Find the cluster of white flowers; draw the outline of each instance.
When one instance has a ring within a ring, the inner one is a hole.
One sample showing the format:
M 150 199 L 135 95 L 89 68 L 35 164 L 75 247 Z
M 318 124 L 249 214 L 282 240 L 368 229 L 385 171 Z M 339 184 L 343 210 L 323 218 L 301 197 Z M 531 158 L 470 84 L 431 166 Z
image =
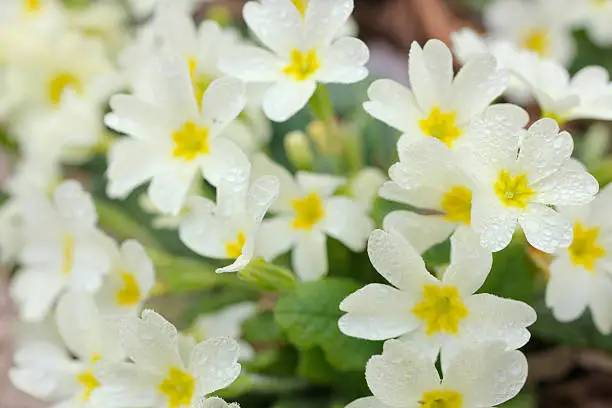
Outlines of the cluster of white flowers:
M 497 0 L 486 12 L 489 39 L 468 30 L 454 33 L 454 50 L 464 66 L 454 75 L 452 51 L 438 39 L 410 47 L 408 69 L 411 89 L 385 78 L 370 84 L 364 111 L 402 133 L 397 143 L 398 162 L 389 167 L 389 181 L 375 169 L 361 167 L 348 175 L 315 173 L 301 167 L 295 175 L 265 154 L 272 134 L 270 121 L 283 123 L 325 93 L 326 83 L 353 84 L 367 77 L 368 48 L 348 27 L 353 0 L 262 0 L 246 2 L 242 16 L 258 43 L 212 20 L 193 22 L 194 0 L 134 0 L 129 14 L 121 2 L 105 1 L 73 10 L 58 0 L 5 0 L 0 7 L 0 116 L 21 157 L 4 189 L 9 198 L 0 210 L 0 253 L 3 262 L 17 266 L 9 288 L 23 322 L 53 325 L 60 336 L 19 342 L 10 376 L 16 387 L 57 407 L 156 408 L 235 408 L 211 394 L 231 384 L 242 372 L 238 360 L 250 360 L 257 352 L 240 338 L 241 324 L 257 312 L 255 303 L 240 303 L 198 318 L 183 334 L 156 312 L 143 307 L 156 287 L 155 268 L 145 246 L 132 239 L 119 244 L 99 226 L 95 200 L 77 180 L 65 180 L 67 169 L 103 152 L 108 160 L 104 193 L 111 199 L 126 199 L 146 184 L 139 201 L 164 226 L 176 229 L 181 243 L 201 257 L 224 262 L 215 272 L 239 272 L 258 262 L 271 264 L 288 251 L 298 281 L 316 281 L 328 274 L 328 236 L 353 252 L 367 251 L 374 268 L 389 284 L 370 283 L 342 300 L 339 328 L 345 335 L 371 340 L 386 340 L 382 354 L 371 357 L 364 371 L 372 396 L 349 403 L 349 408 L 488 408 L 514 397 L 526 381 L 527 361 L 518 349 L 526 344 L 537 313 L 526 303 L 479 292 L 492 268 L 492 253 L 505 249 L 520 229 L 530 246 L 553 256 L 545 301 L 560 321 L 576 320 L 589 305 L 598 330 L 612 332 L 612 222 L 606 211 L 612 206 L 612 187 L 599 192 L 598 181 L 575 159 L 573 137 L 561 127 L 573 119 L 612 119 L 612 83 L 603 67 L 586 67 L 571 78 L 564 67 L 573 56 L 569 28 L 584 24 L 598 42 L 612 42 L 612 31 L 602 18 L 612 15 L 612 1 L 572 0 L 573 18 L 549 19 L 550 1 Z M 421 254 L 450 238 L 452 259 L 445 271 L 429 272 Z M 376 196 L 407 205 L 411 209 L 389 212 L 378 230 L 371 214 Z M 535 97 L 543 112 L 533 123 L 524 109 L 512 103 L 494 103 L 503 94 L 519 104 Z M 341 138 L 342 127 L 332 115 L 318 118 L 327 139 Z M 313 137 L 297 147 L 307 156 L 312 145 L 324 142 Z M 140 22 L 135 32 L 130 19 Z

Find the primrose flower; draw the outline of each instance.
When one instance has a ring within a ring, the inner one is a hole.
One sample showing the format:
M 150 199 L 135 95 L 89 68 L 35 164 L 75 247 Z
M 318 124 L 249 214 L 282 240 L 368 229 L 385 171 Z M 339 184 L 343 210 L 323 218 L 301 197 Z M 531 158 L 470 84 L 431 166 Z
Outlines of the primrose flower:
M 187 347 L 187 342 L 179 342 L 179 335 L 175 327 L 158 314 L 150 310 L 143 310 L 142 317 L 132 316 L 122 320 L 119 329 L 121 345 L 132 362 L 114 362 L 102 360 L 94 367 L 94 374 L 101 384 L 100 390 L 96 395 L 95 402 L 103 406 L 126 408 L 135 406 L 169 408 L 189 407 L 200 399 L 231 384 L 240 374 L 241 368 L 237 362 L 239 350 L 238 345 L 233 339 L 221 337 L 209 339 L 192 347 Z
M 144 249 L 136 240 L 128 240 L 123 243 L 119 251 L 113 260 L 113 265 L 100 290 L 96 296 L 98 302 L 106 313 L 115 315 L 133 312 L 137 312 L 148 296 L 155 283 L 155 273 L 154 266 Z
M 110 271 L 112 255 L 116 249 L 113 241 L 96 227 L 97 215 L 92 198 L 82 188 L 76 181 L 68 180 L 57 186 L 51 200 L 42 192 L 29 194 L 19 199 L 19 203 L 24 223 L 24 245 L 20 255 L 21 268 L 11 283 L 10 291 L 12 297 L 19 307 L 20 317 L 28 321 L 39 321 L 43 319 L 61 292 L 68 288 L 92 293 L 97 291 L 102 284 L 103 277 Z
M 204 398 L 197 401 L 190 407 L 194 408 L 240 408 L 239 403 L 228 403 L 222 399 L 217 397 L 212 397 L 208 398 Z
M 479 235 L 481 245 L 495 253 L 508 245 L 518 223 L 522 228 L 529 243 L 541 251 L 552 253 L 557 249 L 569 246 L 572 240 L 572 223 L 550 206 L 573 206 L 588 204 L 599 190 L 598 181 L 570 158 L 573 148 L 573 141 L 569 132 L 561 131 L 553 119 L 544 118 L 534 123 L 526 132 L 513 135 L 500 133 L 489 143 L 464 153 L 472 158 L 466 161 L 472 168 L 472 175 L 477 181 L 473 192 L 471 226 Z
M 573 222 L 574 234 L 573 240 L 569 247 L 556 252 L 555 257 L 550 267 L 550 276 L 546 292 L 546 305 L 551 308 L 556 319 L 565 323 L 576 319 L 589 307 L 598 331 L 608 335 L 612 330 L 612 317 L 610 303 L 612 296 L 612 222 L 609 216 L 609 210 L 612 203 L 612 186 L 608 185 L 589 205 L 574 207 L 563 207 L 560 212 Z
M 256 353 L 248 342 L 240 340 L 243 323 L 256 313 L 256 304 L 251 302 L 236 303 L 210 314 L 204 314 L 197 317 L 189 331 L 198 341 L 203 341 L 210 338 L 217 337 L 229 337 L 235 339 L 239 345 L 240 349 L 240 360 L 245 361 L 252 359 Z
M 271 205 L 270 211 L 277 216 L 264 220 L 259 231 L 260 237 L 257 241 L 256 252 L 269 261 L 292 249 L 292 268 L 302 280 L 317 280 L 327 273 L 328 269 L 326 245 L 326 236 L 328 235 L 340 241 L 354 252 L 363 251 L 368 235 L 374 228 L 373 221 L 367 216 L 364 208 L 354 200 L 346 196 L 333 196 L 334 192 L 345 183 L 344 179 L 330 175 L 298 172 L 295 178 L 284 168 L 274 163 L 263 155 L 259 154 L 253 158 L 253 171 L 254 175 L 267 174 L 276 176 L 280 184 L 279 198 Z
M 496 0 L 489 3 L 484 10 L 484 22 L 488 32 L 493 38 L 511 41 L 518 46 L 528 50 L 541 57 L 552 59 L 565 66 L 569 65 L 575 54 L 576 48 L 572 35 L 571 26 L 573 22 L 570 13 L 563 15 L 562 10 L 571 10 L 574 0 Z
M 412 246 L 397 232 L 376 230 L 371 234 L 368 244 L 368 253 L 375 268 L 392 286 L 374 283 L 366 286 L 350 295 L 340 303 L 340 309 L 347 313 L 339 319 L 339 328 L 345 335 L 372 340 L 381 340 L 400 337 L 434 361 L 441 351 L 443 365 L 460 349 L 476 341 L 502 341 L 510 349 L 516 349 L 526 344 L 530 335 L 526 328 L 536 320 L 535 311 L 525 303 L 488 294 L 474 294 L 484 282 L 490 270 L 492 262 L 491 253 L 480 246 L 476 237 L 464 229 L 456 231 L 451 240 L 451 262 L 441 281 L 427 271 L 422 259 Z
M 150 180 L 148 194 L 152 203 L 162 212 L 177 215 L 183 206 L 190 187 L 197 173 L 201 173 L 206 180 L 216 186 L 223 177 L 232 174 L 249 174 L 248 159 L 233 142 L 219 136 L 225 128 L 243 109 L 245 102 L 243 83 L 237 79 L 225 78 L 214 81 L 204 92 L 200 101 L 195 98 L 188 67 L 179 57 L 168 55 L 156 59 L 147 79 L 152 95 L 115 95 L 111 99 L 112 112 L 106 116 L 106 125 L 129 136 L 116 142 L 109 151 L 108 185 L 107 192 L 110 197 L 119 198 L 125 197 L 138 186 Z
M 217 269 L 217 273 L 226 272 L 235 272 L 244 268 L 251 260 L 254 254 L 257 234 L 263 218 L 268 209 L 278 195 L 279 189 L 278 180 L 272 176 L 264 176 L 255 180 L 249 189 L 248 177 L 244 180 L 222 180 L 217 189 L 217 201 L 216 205 L 209 200 L 201 197 L 190 197 L 189 213 L 182 218 L 179 228 L 180 239 L 184 244 L 195 252 L 206 257 L 218 259 L 234 259 L 231 265 Z M 265 235 L 262 239 L 268 239 Z
M 424 137 L 433 137 L 445 143 L 448 147 L 455 148 L 470 141 L 474 135 L 469 126 L 472 119 L 482 113 L 492 101 L 502 94 L 507 84 L 507 73 L 497 70 L 495 59 L 489 55 L 482 55 L 468 62 L 453 79 L 452 56 L 450 50 L 440 40 L 429 40 L 422 49 L 416 42 L 412 44 L 409 56 L 409 73 L 411 90 L 391 80 L 385 79 L 375 81 L 368 90 L 369 101 L 364 102 L 364 108 L 370 115 L 403 132 L 402 139 L 415 140 Z
M 41 400 L 63 407 L 94 407 L 92 400 L 100 389 L 100 383 L 93 371 L 94 365 L 101 359 L 118 362 L 124 359 L 124 355 L 118 341 L 117 328 L 101 314 L 91 295 L 81 292 L 67 292 L 59 299 L 55 319 L 59 333 L 67 349 L 44 339 L 29 342 L 17 349 L 14 357 L 15 365 L 9 372 L 10 379 L 17 388 Z
M 432 362 L 409 345 L 395 340 L 391 340 L 385 343 L 382 355 L 373 356 L 366 365 L 366 379 L 373 396 L 359 399 L 349 404 L 346 408 L 492 408 L 516 396 L 525 383 L 528 369 L 526 357 L 520 352 L 515 350 L 506 351 L 501 343 L 486 343 L 464 350 L 457 354 L 444 370 L 443 380 Z
M 252 46 L 242 46 L 234 48 L 231 54 L 221 59 L 220 69 L 227 74 L 238 77 L 248 83 L 272 84 L 263 95 L 263 111 L 270 119 L 279 122 L 287 120 L 305 106 L 313 94 L 318 83 L 355 83 L 366 77 L 368 71 L 364 66 L 369 57 L 368 47 L 361 41 L 353 37 L 343 37 L 336 40 L 337 33 L 348 19 L 353 9 L 353 0 L 313 0 L 297 3 L 304 5 L 297 8 L 291 0 L 265 0 L 246 3 L 243 10 L 245 22 L 251 30 L 268 49 Z

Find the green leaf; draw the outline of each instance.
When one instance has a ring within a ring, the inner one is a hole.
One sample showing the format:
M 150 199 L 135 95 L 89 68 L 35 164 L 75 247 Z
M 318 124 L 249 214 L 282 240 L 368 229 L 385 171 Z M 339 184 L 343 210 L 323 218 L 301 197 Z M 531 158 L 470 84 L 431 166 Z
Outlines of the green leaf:
M 381 343 L 362 340 L 345 336 L 338 328 L 338 320 L 343 313 L 339 310 L 339 305 L 342 300 L 361 286 L 351 279 L 335 278 L 329 278 L 321 281 L 304 283 L 294 290 L 285 294 L 279 299 L 275 312 L 275 318 L 278 323 L 285 331 L 292 343 L 302 350 L 307 350 L 318 345 L 323 349 L 327 361 L 340 371 L 362 370 L 370 356 L 379 352 L 381 348 Z
M 268 310 L 251 317 L 244 322 L 243 327 L 243 335 L 244 339 L 251 343 L 284 343 L 286 339 L 282 330 L 274 320 L 274 314 Z
M 333 382 L 337 377 L 337 372 L 328 362 L 322 349 L 318 347 L 300 351 L 299 357 L 299 361 L 297 369 L 297 373 L 312 382 L 319 384 L 328 384 Z
M 521 392 L 521 393 L 511 400 L 498 406 L 498 408 L 536 408 L 536 403 L 535 398 L 533 394 L 525 392 Z

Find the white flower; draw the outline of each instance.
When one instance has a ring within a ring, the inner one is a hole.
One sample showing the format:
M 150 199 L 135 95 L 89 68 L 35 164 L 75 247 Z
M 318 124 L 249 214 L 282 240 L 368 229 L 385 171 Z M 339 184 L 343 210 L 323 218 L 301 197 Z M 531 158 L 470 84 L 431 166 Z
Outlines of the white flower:
M 484 11 L 484 22 L 491 37 L 498 39 L 508 40 L 521 47 L 529 50 L 542 57 L 550 58 L 566 66 L 570 63 L 575 53 L 575 46 L 571 30 L 572 16 L 566 12 L 572 8 L 574 0 L 497 0 L 488 4 Z
M 401 342 L 392 340 L 385 343 L 383 354 L 372 357 L 366 367 L 366 379 L 373 396 L 359 399 L 349 404 L 346 408 L 490 408 L 498 405 L 516 396 L 526 381 L 528 368 L 525 356 L 519 351 L 507 351 L 499 343 L 486 343 L 464 350 L 453 359 L 444 371 L 443 380 L 432 362 L 408 345 Z
M 240 78 L 249 83 L 265 83 L 272 84 L 263 97 L 263 108 L 266 115 L 274 121 L 285 121 L 305 106 L 315 90 L 317 83 L 355 83 L 366 77 L 367 71 L 364 65 L 369 57 L 368 47 L 361 41 L 352 37 L 335 38 L 338 31 L 348 19 L 353 9 L 353 0 L 310 0 L 304 14 L 300 13 L 290 0 L 264 0 L 260 2 L 249 2 L 244 5 L 243 13 L 246 24 L 268 49 L 252 46 L 236 47 L 230 55 L 221 59 L 220 67 L 225 73 Z
M 469 126 L 472 119 L 484 111 L 487 106 L 504 91 L 507 81 L 507 74 L 496 69 L 495 59 L 489 55 L 482 55 L 469 61 L 453 79 L 452 56 L 448 47 L 438 40 L 429 40 L 423 49 L 415 42 L 411 48 L 409 58 L 409 73 L 411 90 L 391 80 L 384 79 L 375 81 L 368 90 L 369 101 L 364 103 L 364 108 L 369 114 L 404 133 L 402 137 L 411 140 L 416 140 L 421 137 L 433 137 L 442 141 L 448 146 L 454 148 L 469 142 L 474 135 Z
M 222 399 L 217 397 L 212 397 L 208 398 L 204 398 L 197 401 L 190 406 L 193 408 L 240 408 L 238 403 L 228 403 Z
M 120 361 L 125 357 L 118 341 L 116 328 L 112 322 L 101 315 L 91 295 L 81 292 L 66 292 L 59 301 L 56 312 L 56 324 L 67 350 L 51 341 L 40 340 L 28 342 L 17 350 L 14 357 L 15 365 L 9 372 L 10 379 L 17 388 L 41 400 L 66 408 L 95 406 L 90 402 L 99 389 L 100 382 L 93 372 L 93 366 L 101 359 L 112 361 Z
M 531 65 L 531 71 L 522 70 L 523 80 L 527 83 L 541 108 L 543 116 L 552 118 L 561 124 L 571 120 L 580 119 L 589 119 L 612 120 L 612 84 L 607 70 L 598 66 L 590 66 L 583 68 L 572 77 L 564 67 L 553 61 L 537 59 Z
M 151 15 L 157 7 L 159 7 L 165 3 L 171 3 L 176 4 L 176 7 L 179 8 L 186 13 L 190 13 L 195 5 L 196 4 L 202 1 L 200 0 L 129 0 L 132 11 L 137 18 L 143 19 Z
M 217 201 L 216 205 L 209 200 L 201 197 L 191 197 L 189 213 L 182 218 L 179 228 L 180 239 L 184 244 L 195 252 L 203 256 L 218 259 L 235 259 L 231 265 L 217 269 L 217 272 L 235 272 L 244 268 L 251 260 L 254 254 L 257 234 L 263 218 L 268 209 L 278 195 L 279 189 L 279 182 L 274 176 L 265 176 L 255 180 L 249 189 L 248 178 L 241 180 L 222 180 L 217 189 Z M 260 239 L 269 239 L 263 235 Z
M 257 252 L 267 260 L 271 260 L 292 249 L 292 268 L 302 280 L 317 280 L 328 272 L 326 241 L 327 235 L 340 241 L 353 251 L 358 252 L 364 249 L 367 237 L 374 227 L 373 221 L 366 215 L 364 208 L 355 201 L 345 196 L 333 196 L 334 192 L 345 183 L 344 179 L 335 176 L 302 172 L 298 172 L 295 179 L 287 170 L 260 154 L 255 156 L 253 162 L 253 171 L 254 175 L 267 174 L 276 176 L 280 183 L 280 192 L 278 198 L 271 207 L 271 211 L 276 217 L 264 220 L 259 231 L 260 237 L 257 241 Z
M 575 0 L 577 11 L 579 16 L 578 20 L 582 25 L 586 26 L 589 36 L 594 42 L 603 47 L 609 46 L 612 42 L 612 27 L 609 22 L 612 21 L 612 2 L 605 0 Z
M 199 341 L 215 337 L 229 337 L 235 339 L 239 345 L 240 349 L 240 360 L 244 361 L 252 359 L 255 353 L 250 344 L 240 339 L 242 329 L 242 325 L 245 321 L 256 313 L 256 304 L 251 302 L 241 302 L 243 303 L 234 304 L 210 314 L 198 315 L 189 332 Z
M 147 298 L 155 283 L 155 270 L 152 262 L 141 245 L 136 240 L 128 240 L 123 243 L 110 271 L 97 295 L 97 300 L 107 314 L 123 314 L 133 312 L 137 312 Z
M 81 161 L 87 157 L 90 149 L 100 141 L 104 131 L 102 117 L 108 97 L 121 86 L 121 80 L 112 65 L 100 41 L 71 32 L 63 32 L 56 35 L 38 35 L 35 42 L 27 45 L 17 56 L 9 56 L 6 63 L 6 89 L 3 103 L 8 111 L 9 128 L 16 136 L 22 148 L 29 154 L 40 156 L 53 156 L 65 161 Z
M 473 193 L 471 225 L 480 237 L 480 244 L 492 251 L 499 251 L 509 244 L 518 222 L 524 232 L 529 243 L 539 250 L 550 253 L 561 247 L 567 247 L 572 241 L 572 224 L 550 206 L 582 205 L 591 201 L 599 188 L 596 179 L 570 159 L 573 148 L 573 141 L 569 132 L 561 131 L 554 120 L 545 118 L 536 122 L 525 132 L 514 134 L 503 132 L 490 135 L 489 143 L 483 143 L 469 152 L 464 152 L 470 159 L 466 161 L 473 169 L 472 175 L 476 180 Z
M 25 197 L 19 199 L 21 214 L 25 225 L 24 246 L 20 255 L 21 268 L 11 283 L 11 295 L 19 307 L 20 316 L 27 321 L 39 321 L 43 319 L 60 293 L 66 288 L 94 293 L 100 288 L 103 276 L 110 270 L 112 254 L 115 250 L 112 240 L 96 228 L 97 216 L 93 201 L 76 181 L 65 181 L 55 189 L 52 200 L 41 192 L 29 194 Z
M 600 192 L 593 202 L 586 206 L 561 208 L 561 213 L 570 219 L 574 226 L 574 235 L 572 243 L 568 248 L 557 251 L 550 267 L 550 277 L 546 292 L 546 305 L 551 308 L 556 319 L 565 322 L 576 320 L 588 306 L 596 326 L 601 333 L 608 334 L 612 331 L 612 224 L 609 215 L 609 210 L 612 204 L 612 185 L 609 185 Z
M 248 158 L 231 141 L 218 137 L 228 123 L 235 119 L 245 105 L 244 86 L 238 79 L 224 78 L 214 81 L 205 91 L 200 102 L 196 101 L 187 65 L 178 57 L 167 55 L 156 60 L 147 79 L 151 93 L 140 97 L 131 95 L 115 95 L 111 100 L 112 113 L 107 115 L 105 121 L 108 126 L 130 136 L 116 142 L 110 149 L 108 175 L 109 181 L 107 192 L 110 197 L 123 198 L 139 185 L 151 180 L 148 190 L 149 197 L 159 210 L 165 213 L 177 215 L 183 206 L 190 186 L 197 173 L 201 173 L 210 184 L 217 185 L 222 177 L 249 172 Z
M 372 283 L 350 295 L 340 303 L 340 309 L 347 313 L 339 319 L 339 330 L 350 336 L 374 340 L 380 340 L 399 337 L 434 360 L 441 351 L 443 365 L 460 349 L 476 341 L 503 341 L 508 348 L 516 349 L 526 344 L 530 336 L 526 328 L 536 320 L 535 311 L 525 303 L 488 294 L 474 294 L 484 282 L 490 270 L 492 262 L 491 253 L 480 247 L 475 236 L 466 229 L 460 229 L 451 237 L 451 262 L 442 279 L 438 280 L 428 272 L 421 257 L 407 241 L 397 232 L 374 231 L 369 239 L 368 250 L 371 262 L 379 273 L 394 286 Z
M 179 346 L 179 336 L 175 327 L 158 314 L 150 310 L 144 310 L 141 318 L 135 316 L 124 319 L 120 326 L 120 341 L 124 350 L 133 362 L 116 363 L 103 360 L 98 363 L 94 369 L 94 375 L 100 380 L 101 386 L 96 401 L 102 406 L 110 406 L 118 408 L 145 407 L 164 407 L 172 408 L 187 407 L 211 393 L 229 385 L 239 376 L 241 368 L 237 362 L 239 351 L 238 344 L 232 339 L 220 337 L 207 340 L 194 346 L 189 352 L 187 343 Z

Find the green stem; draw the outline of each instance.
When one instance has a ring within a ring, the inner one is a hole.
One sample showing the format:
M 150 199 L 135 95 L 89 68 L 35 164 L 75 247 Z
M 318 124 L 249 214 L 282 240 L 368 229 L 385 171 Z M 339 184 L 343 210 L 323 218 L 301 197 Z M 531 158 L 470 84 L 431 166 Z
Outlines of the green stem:
M 252 391 L 255 392 L 275 394 L 284 393 L 288 393 L 303 389 L 308 387 L 308 382 L 300 378 L 282 378 L 272 377 L 254 374 L 249 374 L 248 377 L 252 383 Z
M 268 263 L 261 258 L 255 258 L 242 270 L 238 274 L 239 278 L 254 285 L 258 288 L 265 291 L 280 291 L 289 290 L 295 287 L 296 282 L 295 278 L 289 269 L 276 265 Z
M 98 215 L 99 223 L 100 227 L 118 240 L 135 239 L 144 246 L 152 248 L 160 248 L 160 244 L 152 237 L 150 230 L 139 223 L 127 214 L 118 206 L 104 200 L 96 199 L 95 204 Z
M 335 121 L 335 114 L 329 93 L 325 85 L 323 84 L 318 84 L 316 89 L 313 95 L 310 100 L 309 105 L 314 117 L 326 124 L 330 123 Z

